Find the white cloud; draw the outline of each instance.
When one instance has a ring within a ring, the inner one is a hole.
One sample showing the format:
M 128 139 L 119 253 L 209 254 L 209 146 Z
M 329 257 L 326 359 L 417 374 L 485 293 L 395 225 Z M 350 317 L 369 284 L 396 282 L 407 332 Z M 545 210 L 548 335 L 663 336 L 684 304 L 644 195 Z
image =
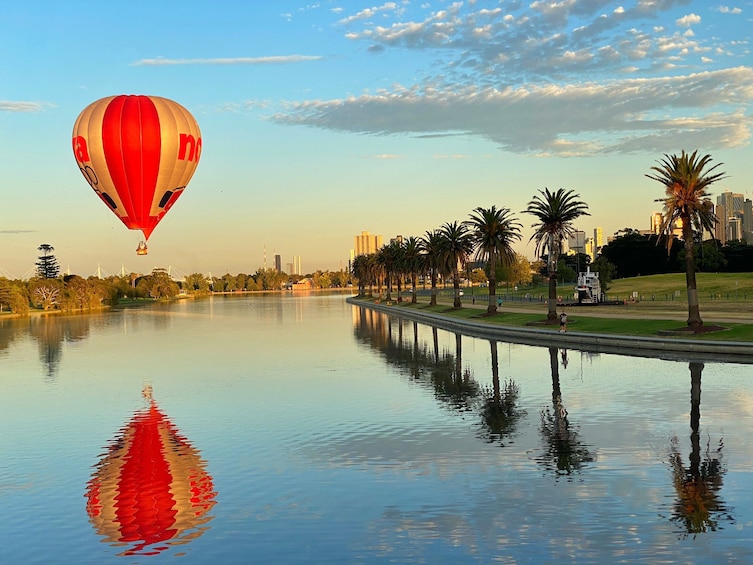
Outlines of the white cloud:
M 0 100 L 0 111 L 5 112 L 32 113 L 41 111 L 46 107 L 51 105 L 38 102 L 24 101 L 14 101 Z
M 539 0 L 529 4 L 521 2 L 504 3 L 493 9 L 476 9 L 469 3 L 454 2 L 442 10 L 420 12 L 421 16 L 403 20 L 394 12 L 388 20 L 377 25 L 370 21 L 359 29 L 354 25 L 345 33 L 348 40 L 369 42 L 368 52 L 381 53 L 389 49 L 419 50 L 423 53 L 436 56 L 438 64 L 446 66 L 445 78 L 449 81 L 466 80 L 468 64 L 473 67 L 476 80 L 487 84 L 487 77 L 504 76 L 507 80 L 530 79 L 534 77 L 561 79 L 565 75 L 579 76 L 584 72 L 617 72 L 628 63 L 649 72 L 677 63 L 664 58 L 693 53 L 696 47 L 687 44 L 678 49 L 667 49 L 672 42 L 678 42 L 673 35 L 667 35 L 665 25 L 653 23 L 665 11 L 688 2 L 684 0 L 640 0 L 628 5 L 618 5 L 609 12 L 604 11 L 611 3 L 604 0 L 560 0 L 556 2 Z M 692 12 L 676 20 L 677 25 L 686 28 L 686 41 L 693 37 L 691 26 L 700 23 L 702 17 Z M 712 49 L 722 42 L 721 38 L 703 38 L 705 47 Z M 362 11 L 346 20 L 354 23 L 366 13 Z
M 483 138 L 508 151 L 527 154 L 592 155 L 600 153 L 665 150 L 671 139 L 683 138 L 684 144 L 711 148 L 738 146 L 748 142 L 753 122 L 744 110 L 753 102 L 753 68 L 740 67 L 724 70 L 655 78 L 636 78 L 575 84 L 525 84 L 520 86 L 493 88 L 465 87 L 452 89 L 432 88 L 400 88 L 336 100 L 291 103 L 288 111 L 275 114 L 270 119 L 278 124 L 307 126 L 344 132 L 378 135 L 449 136 L 459 135 Z M 688 138 L 699 143 L 684 142 Z
M 725 14 L 741 14 L 742 10 L 738 7 L 730 8 L 726 6 L 720 6 L 718 9 L 719 12 Z
M 701 17 L 693 13 L 694 14 L 689 14 L 680 18 L 675 21 L 676 25 L 683 27 L 688 27 L 697 24 L 701 22 Z
M 299 55 L 284 55 L 282 56 L 250 57 L 220 58 L 173 59 L 160 58 L 146 59 L 142 59 L 131 64 L 131 66 L 158 66 L 181 65 L 234 65 L 239 64 L 244 65 L 279 64 L 295 63 L 321 60 L 323 56 Z
M 338 23 L 342 25 L 346 25 L 361 20 L 366 20 L 370 19 L 380 12 L 397 10 L 397 4 L 394 2 L 387 2 L 381 6 L 368 8 L 362 10 L 351 16 L 341 19 Z

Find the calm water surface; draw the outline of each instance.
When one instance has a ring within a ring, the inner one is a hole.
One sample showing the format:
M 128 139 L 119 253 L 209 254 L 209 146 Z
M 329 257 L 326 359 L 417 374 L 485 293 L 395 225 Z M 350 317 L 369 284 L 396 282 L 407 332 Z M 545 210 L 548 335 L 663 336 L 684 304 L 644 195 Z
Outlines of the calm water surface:
M 185 563 L 753 563 L 753 365 L 692 363 L 531 347 L 461 336 L 349 306 L 342 295 L 286 295 L 223 297 L 85 316 L 0 320 L 0 563 L 159 563 L 179 558 Z

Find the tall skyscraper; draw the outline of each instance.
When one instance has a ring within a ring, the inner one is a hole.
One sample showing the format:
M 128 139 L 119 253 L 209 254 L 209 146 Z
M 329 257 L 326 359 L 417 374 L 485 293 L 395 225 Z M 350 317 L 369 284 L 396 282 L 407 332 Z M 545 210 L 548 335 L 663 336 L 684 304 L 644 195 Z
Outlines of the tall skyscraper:
M 660 233 L 663 217 L 662 212 L 655 212 L 651 215 L 650 224 L 650 229 L 651 233 L 655 235 L 659 235 Z
M 275 254 L 274 258 L 275 264 L 275 268 L 278 273 L 282 271 L 281 266 L 281 257 L 279 254 Z
M 723 205 L 718 203 L 714 208 L 714 212 L 718 220 L 715 229 L 714 237 L 718 240 L 721 245 L 725 245 L 727 241 L 727 232 L 728 216 L 726 207 Z
M 742 222 L 740 218 L 736 217 L 728 217 L 727 232 L 727 241 L 741 240 L 743 239 L 742 226 Z
M 717 203 L 726 207 L 728 217 L 739 217 L 743 214 L 744 208 L 744 202 L 745 198 L 743 194 L 737 193 L 733 193 L 729 191 L 725 191 L 717 197 Z
M 572 234 L 567 237 L 567 243 L 569 250 L 580 253 L 584 253 L 586 239 L 584 231 L 579 230 L 575 230 Z
M 354 256 L 364 255 L 377 252 L 383 245 L 383 240 L 381 235 L 372 235 L 367 231 L 362 231 L 360 235 L 354 236 Z
M 299 275 L 303 275 L 301 268 L 301 257 L 299 256 L 293 256 L 293 274 Z
M 595 252 L 598 252 L 604 244 L 603 235 L 603 228 L 599 226 L 594 229 L 594 233 L 593 238 L 594 242 Z
M 753 244 L 753 202 L 749 199 L 745 199 L 743 203 L 743 237 L 748 245 Z

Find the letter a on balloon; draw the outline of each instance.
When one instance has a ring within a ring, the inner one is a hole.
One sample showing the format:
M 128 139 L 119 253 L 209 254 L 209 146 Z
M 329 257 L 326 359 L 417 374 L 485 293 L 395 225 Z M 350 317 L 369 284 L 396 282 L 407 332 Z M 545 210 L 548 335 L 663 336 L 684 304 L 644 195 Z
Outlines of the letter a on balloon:
M 74 125 L 72 143 L 77 164 L 89 184 L 103 201 L 129 229 L 141 230 L 146 239 L 184 191 L 195 170 L 201 156 L 202 140 L 198 125 L 192 115 L 180 104 L 161 97 L 137 95 L 121 95 L 101 99 L 91 104 L 82 111 Z

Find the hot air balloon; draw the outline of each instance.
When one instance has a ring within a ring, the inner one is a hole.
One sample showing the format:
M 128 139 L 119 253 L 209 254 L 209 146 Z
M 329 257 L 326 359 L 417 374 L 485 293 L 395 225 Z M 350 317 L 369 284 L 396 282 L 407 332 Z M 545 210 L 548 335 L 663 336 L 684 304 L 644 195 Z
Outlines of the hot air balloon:
M 111 444 L 98 464 L 87 486 L 87 512 L 97 533 L 103 536 L 105 541 L 117 546 L 125 546 L 124 555 L 153 555 L 163 551 L 172 545 L 187 543 L 208 529 L 207 523 L 211 520 L 210 509 L 214 506 L 216 494 L 211 477 L 205 469 L 205 462 L 149 397 L 149 407 L 136 413 Z
M 82 174 L 100 198 L 120 219 L 130 229 L 143 231 L 143 239 L 136 252 L 141 255 L 147 252 L 146 242 L 156 226 L 184 191 L 198 164 L 202 146 L 201 132 L 193 116 L 181 105 L 165 98 L 140 95 L 120 95 L 103 98 L 87 106 L 78 117 L 73 129 L 72 144 L 75 157 Z

